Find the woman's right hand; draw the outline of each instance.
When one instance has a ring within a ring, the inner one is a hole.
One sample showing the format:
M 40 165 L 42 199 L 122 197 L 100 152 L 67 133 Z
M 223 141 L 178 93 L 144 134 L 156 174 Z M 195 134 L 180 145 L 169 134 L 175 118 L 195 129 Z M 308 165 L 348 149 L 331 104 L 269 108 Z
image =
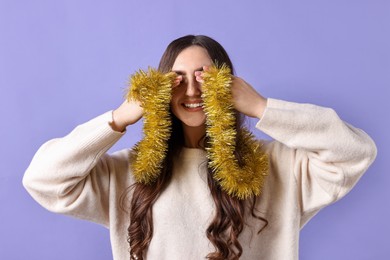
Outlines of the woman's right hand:
M 142 118 L 144 111 L 140 104 L 140 102 L 135 100 L 128 100 L 130 101 L 125 100 L 117 109 L 113 111 L 113 121 L 110 125 L 113 130 L 120 132 L 124 131 L 128 125 L 134 124 Z M 180 85 L 180 84 L 183 79 L 182 75 L 178 75 L 171 85 L 173 89 Z
M 142 107 L 140 106 L 140 102 L 138 101 L 132 100 L 128 101 L 126 100 L 115 110 L 113 112 L 113 122 L 109 125 L 113 128 L 112 129 L 119 132 L 123 132 L 129 124 L 130 125 L 134 124 L 142 118 L 144 111 Z

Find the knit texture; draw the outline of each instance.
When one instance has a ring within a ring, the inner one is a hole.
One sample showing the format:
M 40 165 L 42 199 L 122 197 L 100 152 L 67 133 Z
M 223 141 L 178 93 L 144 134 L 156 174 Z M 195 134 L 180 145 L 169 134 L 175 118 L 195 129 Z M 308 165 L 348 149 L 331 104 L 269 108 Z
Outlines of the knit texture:
M 366 133 L 343 122 L 332 109 L 306 104 L 300 104 L 273 99 L 268 99 L 267 107 L 262 118 L 255 127 L 274 138 L 261 147 L 269 154 L 269 163 L 270 171 L 256 206 L 257 213 L 269 222 L 260 234 L 256 232 L 266 224 L 247 215 L 243 231 L 239 237 L 243 250 L 242 260 L 265 259 L 269 260 L 298 259 L 299 231 L 319 210 L 343 197 L 355 184 L 373 161 L 376 155 L 376 146 Z M 67 136 L 49 141 L 40 148 L 34 157 L 23 178 L 23 184 L 34 199 L 48 210 L 96 222 L 109 228 L 114 260 L 129 259 L 127 239 L 128 215 L 119 209 L 119 199 L 128 186 L 135 182 L 128 165 L 134 158 L 134 152 L 126 149 L 110 155 L 105 152 L 124 134 L 113 131 L 107 123 L 112 119 L 110 111 L 76 128 Z M 163 260 L 202 259 L 214 249 L 204 233 L 214 215 L 215 208 L 206 181 L 207 167 L 205 151 L 197 149 L 183 149 L 182 153 L 175 159 L 172 180 L 153 206 L 154 235 L 146 255 L 148 260 Z

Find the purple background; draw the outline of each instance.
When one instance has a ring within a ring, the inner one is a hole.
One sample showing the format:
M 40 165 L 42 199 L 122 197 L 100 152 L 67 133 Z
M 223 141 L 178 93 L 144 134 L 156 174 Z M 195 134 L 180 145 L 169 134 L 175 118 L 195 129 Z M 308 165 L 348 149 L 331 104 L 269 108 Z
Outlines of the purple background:
M 146 0 L 140 1 L 120 0 L 112 1 L 80 0 L 56 1 L 0 0 L 0 83 L 1 89 L 0 116 L 1 120 L 0 181 L 0 259 L 111 259 L 108 230 L 98 225 L 51 213 L 42 208 L 27 194 L 21 183 L 22 176 L 37 149 L 46 140 L 64 135 L 77 125 L 108 110 L 116 108 L 122 101 L 129 74 L 140 68 L 157 65 L 162 52 L 170 41 L 185 34 L 205 34 L 213 37 L 225 46 L 235 65 L 237 74 L 252 84 L 265 96 L 299 102 L 306 102 L 333 107 L 343 119 L 363 129 L 373 137 L 378 147 L 378 158 L 352 192 L 339 202 L 321 211 L 301 232 L 300 259 L 390 259 L 390 214 L 389 139 L 390 35 L 390 1 L 382 0 L 220 1 L 154 1 Z M 130 146 L 142 136 L 138 125 L 111 150 L 116 150 Z

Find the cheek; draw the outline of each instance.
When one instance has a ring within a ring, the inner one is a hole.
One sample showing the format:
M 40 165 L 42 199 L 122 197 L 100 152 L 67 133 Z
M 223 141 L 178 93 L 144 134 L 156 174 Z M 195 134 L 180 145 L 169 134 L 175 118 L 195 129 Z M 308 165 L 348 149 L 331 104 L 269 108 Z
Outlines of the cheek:
M 176 96 L 172 95 L 171 101 L 170 104 L 170 108 L 173 114 L 177 116 L 177 111 L 180 105 L 178 102 L 178 98 Z
M 172 95 L 170 103 L 170 106 L 173 107 L 177 102 L 177 96 L 173 94 Z
M 179 90 L 177 89 L 174 91 L 173 92 L 171 97 L 171 101 L 170 103 L 171 107 L 176 106 L 180 105 L 179 104 L 180 96 L 181 94 Z

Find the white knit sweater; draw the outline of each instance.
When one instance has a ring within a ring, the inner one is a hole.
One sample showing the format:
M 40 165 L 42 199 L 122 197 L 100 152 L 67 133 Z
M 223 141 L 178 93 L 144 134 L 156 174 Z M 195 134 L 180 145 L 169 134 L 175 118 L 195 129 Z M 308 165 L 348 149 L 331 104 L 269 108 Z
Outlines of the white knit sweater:
M 300 104 L 273 99 L 268 99 L 268 104 L 262 119 L 256 124 L 257 128 L 275 139 L 263 145 L 270 158 L 270 170 L 264 189 L 256 206 L 260 216 L 267 220 L 268 224 L 260 234 L 256 233 L 265 223 L 249 216 L 239 239 L 243 249 L 242 259 L 249 260 L 258 259 L 273 260 L 298 259 L 299 232 L 303 225 L 323 207 L 340 199 L 352 188 L 376 157 L 376 146 L 367 134 L 343 122 L 332 109 L 306 104 Z M 129 259 L 129 248 L 127 240 L 128 215 L 119 208 L 119 199 L 122 194 L 134 181 L 129 168 L 131 157 L 131 150 L 123 150 L 110 155 L 105 152 L 124 135 L 113 131 L 107 123 L 112 120 L 111 111 L 75 128 L 68 136 L 47 142 L 38 150 L 24 176 L 23 183 L 33 198 L 50 211 L 66 214 L 99 223 L 109 228 L 114 259 Z M 206 174 L 206 159 L 204 150 L 184 148 L 180 156 L 175 160 L 172 179 L 153 207 L 154 234 L 145 259 L 162 260 L 204 259 L 207 254 L 215 250 L 204 233 L 213 217 L 215 207 L 207 185 Z

